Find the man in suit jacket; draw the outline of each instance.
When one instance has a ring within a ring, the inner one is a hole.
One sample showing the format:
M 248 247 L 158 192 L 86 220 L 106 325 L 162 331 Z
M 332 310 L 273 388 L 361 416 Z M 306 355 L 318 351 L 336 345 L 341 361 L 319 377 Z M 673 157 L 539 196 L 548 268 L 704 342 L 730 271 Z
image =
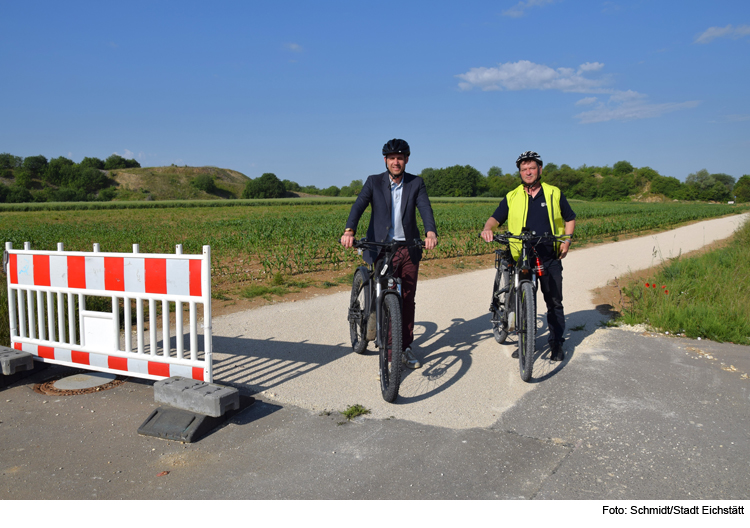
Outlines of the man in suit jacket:
M 382 151 L 387 171 L 380 174 L 369 176 L 352 207 L 341 242 L 347 248 L 352 247 L 359 219 L 369 205 L 372 209 L 366 238 L 378 242 L 388 242 L 392 240 L 404 240 L 409 241 L 420 238 L 415 211 L 419 210 L 426 232 L 425 249 L 433 249 L 437 244 L 437 232 L 431 205 L 422 178 L 405 172 L 411 150 L 406 140 L 394 139 L 385 144 Z M 412 349 L 415 307 L 415 298 L 419 265 L 422 255 L 421 248 L 400 248 L 392 261 L 402 281 L 404 362 L 408 368 L 421 368 L 421 363 L 414 355 Z M 364 258 L 370 265 L 376 261 L 380 254 L 366 251 Z

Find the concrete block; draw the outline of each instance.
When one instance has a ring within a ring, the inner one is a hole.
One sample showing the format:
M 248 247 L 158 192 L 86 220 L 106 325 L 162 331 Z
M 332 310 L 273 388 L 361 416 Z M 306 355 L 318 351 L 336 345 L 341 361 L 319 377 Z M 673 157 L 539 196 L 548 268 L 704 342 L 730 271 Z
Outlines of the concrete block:
M 240 404 L 239 391 L 235 388 L 227 387 L 186 378 L 176 376 L 163 380 L 157 381 L 154 385 L 155 402 L 166 404 L 181 409 L 213 417 L 219 417 L 231 410 L 239 410 Z
M 14 375 L 17 371 L 32 370 L 34 369 L 33 355 L 27 352 L 20 351 L 3 346 L 0 346 L 0 363 L 3 375 Z
M 151 414 L 139 428 L 137 432 L 142 435 L 187 443 L 195 442 L 217 427 L 225 422 L 226 418 L 220 417 L 212 417 L 184 410 L 167 407 L 160 407 L 154 410 Z

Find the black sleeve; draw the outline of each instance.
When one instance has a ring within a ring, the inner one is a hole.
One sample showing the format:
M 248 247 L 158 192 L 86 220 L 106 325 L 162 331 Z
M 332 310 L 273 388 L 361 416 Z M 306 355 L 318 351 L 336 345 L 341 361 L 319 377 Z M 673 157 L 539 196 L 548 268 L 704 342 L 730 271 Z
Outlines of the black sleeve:
M 424 181 L 420 177 L 420 187 L 418 191 L 416 205 L 420 213 L 425 229 L 425 233 L 432 231 L 437 235 L 437 230 L 431 205 L 426 189 Z
M 369 205 L 372 199 L 373 189 L 373 176 L 368 177 L 364 185 L 351 209 L 350 214 L 347 220 L 346 227 L 352 229 L 356 232 L 360 218 Z
M 576 215 L 570 206 L 565 196 L 561 192 L 560 200 L 560 204 L 561 214 L 564 220 L 564 221 L 568 222 L 575 219 Z

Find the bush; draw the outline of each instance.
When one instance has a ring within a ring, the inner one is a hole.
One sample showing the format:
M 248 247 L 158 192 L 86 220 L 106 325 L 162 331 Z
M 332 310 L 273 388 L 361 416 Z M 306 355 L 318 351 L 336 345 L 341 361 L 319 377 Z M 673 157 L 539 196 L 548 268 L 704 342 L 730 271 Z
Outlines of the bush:
M 136 160 L 130 159 L 126 159 L 116 154 L 113 154 L 107 158 L 104 163 L 104 169 L 109 170 L 121 169 L 130 168 L 139 168 L 140 164 Z
M 40 155 L 36 156 L 32 156 L 25 158 L 22 164 L 23 169 L 27 171 L 34 177 L 40 176 L 48 164 L 46 157 Z
M 286 191 L 284 185 L 274 173 L 264 173 L 261 177 L 251 180 L 247 183 L 241 198 L 250 199 L 258 199 L 279 198 L 283 197 Z
M 191 182 L 192 185 L 199 190 L 203 191 L 207 193 L 214 193 L 217 189 L 214 178 L 211 174 L 200 174 L 194 178 Z
M 110 201 L 115 198 L 117 194 L 117 190 L 113 188 L 109 187 L 99 191 L 97 198 L 97 200 L 102 201 Z
M 321 194 L 325 196 L 338 196 L 340 192 L 339 188 L 335 186 L 331 186 L 327 188 L 320 191 Z
M 82 167 L 88 167 L 101 170 L 105 169 L 105 163 L 101 159 L 94 157 L 86 157 L 78 164 Z
M 32 175 L 30 171 L 24 168 L 19 170 L 15 173 L 15 184 L 25 189 L 30 189 L 33 184 Z
M 33 200 L 33 196 L 28 189 L 17 184 L 13 184 L 15 185 L 10 186 L 9 191 L 6 198 L 6 202 L 11 203 L 21 203 L 30 202 Z
M 619 161 L 614 164 L 613 168 L 613 172 L 615 176 L 623 176 L 631 173 L 634 171 L 634 167 L 629 162 L 625 161 Z
M 743 175 L 736 183 L 733 190 L 737 201 L 742 202 L 750 202 L 750 175 Z
M 50 160 L 44 172 L 43 177 L 44 181 L 51 183 L 54 185 L 63 185 L 68 183 L 73 179 L 74 179 L 78 169 L 73 161 L 64 157 L 59 157 Z
M 59 189 L 51 193 L 48 201 L 57 202 L 78 202 L 87 200 L 87 195 L 85 190 L 78 188 L 62 187 Z
M 2 153 L 0 156 L 0 169 L 11 169 L 20 168 L 22 164 L 23 160 L 21 157 L 15 156 L 8 153 Z
M 651 182 L 650 192 L 654 194 L 662 194 L 670 198 L 677 198 L 680 190 L 683 185 L 679 180 L 673 177 L 667 177 L 659 175 L 654 175 Z
M 484 177 L 478 170 L 469 165 L 464 166 L 457 165 L 449 167 L 438 169 L 427 168 L 422 171 L 421 176 L 424 180 L 428 195 L 435 196 L 470 197 L 476 196 L 480 187 L 484 182 Z

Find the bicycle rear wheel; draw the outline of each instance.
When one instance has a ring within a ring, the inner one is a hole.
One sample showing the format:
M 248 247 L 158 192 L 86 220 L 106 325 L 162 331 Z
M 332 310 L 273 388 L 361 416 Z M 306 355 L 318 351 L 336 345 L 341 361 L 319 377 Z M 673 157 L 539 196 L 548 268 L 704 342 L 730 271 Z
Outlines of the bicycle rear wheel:
M 384 345 L 380 347 L 379 366 L 380 370 L 381 392 L 385 401 L 392 402 L 397 399 L 401 376 L 402 348 L 402 320 L 399 300 L 396 295 L 390 294 L 383 299 L 381 323 L 381 333 Z
M 525 282 L 521 284 L 519 295 L 520 312 L 517 315 L 519 358 L 519 365 L 521 380 L 527 382 L 531 379 L 535 348 L 536 321 L 535 318 L 535 298 L 533 286 L 530 282 Z
M 366 301 L 367 289 L 365 286 L 365 278 L 362 270 L 357 270 L 354 275 L 352 287 L 348 317 L 350 328 L 350 335 L 352 348 L 355 353 L 362 354 L 366 351 L 368 342 L 366 338 L 367 334 L 367 326 L 368 318 L 364 312 L 366 308 Z
M 509 290 L 510 286 L 509 282 L 510 274 L 506 266 L 497 269 L 493 289 L 493 294 L 491 308 L 492 315 L 491 319 L 494 338 L 497 342 L 502 344 L 508 336 Z

